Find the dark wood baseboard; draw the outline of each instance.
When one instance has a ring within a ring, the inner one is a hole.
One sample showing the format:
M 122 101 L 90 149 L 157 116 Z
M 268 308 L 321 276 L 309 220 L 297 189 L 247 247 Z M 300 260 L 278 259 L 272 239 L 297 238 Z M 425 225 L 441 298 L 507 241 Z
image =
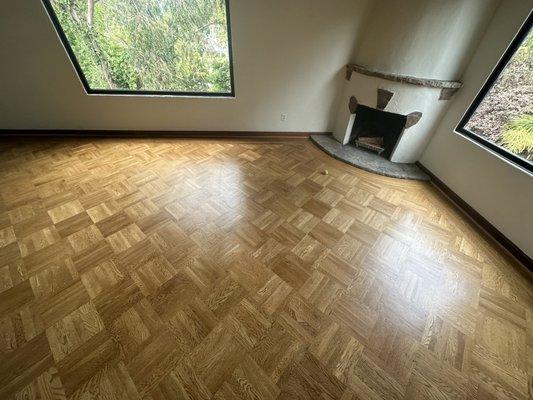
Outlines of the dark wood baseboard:
M 421 163 L 417 162 L 416 164 L 428 175 L 430 176 L 431 181 L 437 189 L 438 189 L 453 203 L 482 229 L 486 233 L 530 271 L 533 272 L 533 259 L 524 252 L 472 207 L 435 175 Z
M 79 137 L 88 138 L 92 137 L 107 138 L 114 138 L 118 137 L 131 138 L 173 138 L 204 139 L 213 138 L 222 139 L 226 138 L 231 139 L 308 139 L 311 135 L 324 134 L 328 134 L 331 132 L 272 132 L 250 131 L 145 131 L 123 130 L 82 130 L 60 129 L 18 129 L 14 130 L 6 129 L 0 129 L 0 137 L 53 137 L 57 138 L 66 137 L 75 138 Z

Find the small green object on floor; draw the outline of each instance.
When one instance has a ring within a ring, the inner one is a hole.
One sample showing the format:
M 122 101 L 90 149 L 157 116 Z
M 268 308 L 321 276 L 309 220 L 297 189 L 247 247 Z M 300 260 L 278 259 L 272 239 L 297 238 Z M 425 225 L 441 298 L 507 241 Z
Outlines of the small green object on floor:
M 329 175 L 329 171 L 328 170 L 324 170 L 323 173 L 323 175 Z

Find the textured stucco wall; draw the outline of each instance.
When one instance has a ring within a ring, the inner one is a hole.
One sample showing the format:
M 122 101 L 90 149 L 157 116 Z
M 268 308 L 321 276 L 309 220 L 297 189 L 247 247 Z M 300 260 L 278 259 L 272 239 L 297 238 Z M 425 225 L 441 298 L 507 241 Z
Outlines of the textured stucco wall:
M 454 80 L 460 78 L 473 50 L 477 45 L 500 0 L 375 0 L 363 27 L 363 33 L 352 56 L 353 62 L 382 71 L 433 79 Z

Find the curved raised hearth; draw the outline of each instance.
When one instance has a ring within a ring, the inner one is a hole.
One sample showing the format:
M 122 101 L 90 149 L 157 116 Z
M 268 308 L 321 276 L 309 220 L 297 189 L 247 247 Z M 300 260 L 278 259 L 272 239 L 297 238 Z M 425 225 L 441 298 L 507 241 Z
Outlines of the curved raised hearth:
M 360 148 L 358 148 L 351 144 L 343 145 L 337 141 L 330 135 L 312 135 L 311 140 L 322 150 L 331 156 L 350 165 L 360 168 L 367 171 L 394 178 L 429 181 L 429 176 L 422 171 L 419 167 L 414 164 L 405 164 L 392 162 L 378 155 Z

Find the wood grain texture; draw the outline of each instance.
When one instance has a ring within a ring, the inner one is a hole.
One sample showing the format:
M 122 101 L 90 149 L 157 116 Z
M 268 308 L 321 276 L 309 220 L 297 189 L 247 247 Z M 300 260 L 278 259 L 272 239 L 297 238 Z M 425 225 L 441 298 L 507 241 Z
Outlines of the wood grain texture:
M 531 399 L 533 384 L 533 310 L 531 276 L 483 235 L 429 183 L 382 178 L 337 162 L 304 141 L 132 139 L 3 142 L 0 153 L 0 398 L 247 399 Z
M 431 182 L 452 202 L 458 207 L 479 226 L 480 230 L 487 233 L 492 238 L 496 241 L 511 254 L 515 257 L 527 268 L 533 272 L 533 259 L 529 256 L 493 225 L 471 206 L 435 175 L 421 163 L 417 162 L 416 164 L 431 178 Z

